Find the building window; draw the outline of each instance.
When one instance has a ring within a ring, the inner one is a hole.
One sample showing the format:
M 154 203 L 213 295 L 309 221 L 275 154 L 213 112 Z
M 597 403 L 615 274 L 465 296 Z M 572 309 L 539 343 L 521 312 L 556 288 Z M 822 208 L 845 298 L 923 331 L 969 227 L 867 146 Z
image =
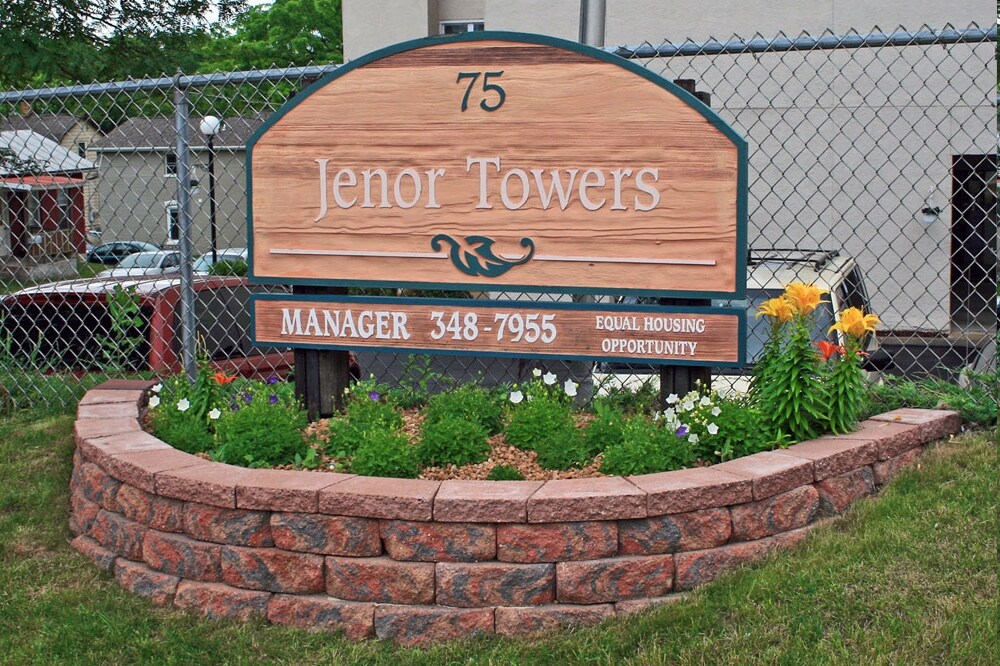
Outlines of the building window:
M 467 21 L 444 21 L 440 23 L 440 35 L 451 35 L 477 31 L 482 31 L 486 28 L 483 20 L 469 20 Z
M 175 153 L 168 153 L 164 155 L 164 176 L 176 176 L 177 172 L 177 157 Z
M 174 244 L 178 243 L 180 239 L 179 216 L 179 209 L 176 201 L 170 201 L 165 203 L 167 215 L 167 224 L 168 228 L 167 239 L 167 244 Z
M 72 198 L 66 190 L 59 190 L 57 197 L 58 219 L 58 228 L 61 230 L 70 230 L 73 226 L 72 210 L 73 206 Z
M 86 143 L 82 142 L 77 142 L 77 153 L 80 157 L 87 158 L 87 148 Z

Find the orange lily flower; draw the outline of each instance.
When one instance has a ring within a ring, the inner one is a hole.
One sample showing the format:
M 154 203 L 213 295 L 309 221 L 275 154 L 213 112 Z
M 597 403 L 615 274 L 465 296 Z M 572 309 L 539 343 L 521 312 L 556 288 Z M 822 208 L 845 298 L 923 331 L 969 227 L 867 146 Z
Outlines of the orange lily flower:
M 821 299 L 822 295 L 829 293 L 829 290 L 820 288 L 814 285 L 798 282 L 787 284 L 784 296 L 790 302 L 796 313 L 803 315 L 807 315 L 813 312 L 821 302 L 826 302 Z
M 826 361 L 832 358 L 834 354 L 839 353 L 843 356 L 847 353 L 843 346 L 834 344 L 824 340 L 816 343 L 816 345 L 820 351 L 823 360 Z
M 236 376 L 227 376 L 223 371 L 218 371 L 210 378 L 214 381 L 219 385 L 225 385 L 231 383 L 236 380 Z

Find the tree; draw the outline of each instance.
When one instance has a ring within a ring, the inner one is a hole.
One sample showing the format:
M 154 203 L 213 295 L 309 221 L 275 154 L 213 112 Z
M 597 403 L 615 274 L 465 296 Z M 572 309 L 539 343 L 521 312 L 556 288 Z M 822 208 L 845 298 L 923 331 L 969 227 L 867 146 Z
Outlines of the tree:
M 227 71 L 279 66 L 299 66 L 314 63 L 342 62 L 343 56 L 341 0 L 276 0 L 269 6 L 251 8 L 238 16 L 231 26 L 215 28 L 212 41 L 207 43 L 203 53 L 202 71 Z
M 0 87 L 37 86 L 76 81 L 156 75 L 183 63 L 193 67 L 192 55 L 206 28 L 205 16 L 210 7 L 216 6 L 220 20 L 228 20 L 245 7 L 245 0 L 0 0 Z

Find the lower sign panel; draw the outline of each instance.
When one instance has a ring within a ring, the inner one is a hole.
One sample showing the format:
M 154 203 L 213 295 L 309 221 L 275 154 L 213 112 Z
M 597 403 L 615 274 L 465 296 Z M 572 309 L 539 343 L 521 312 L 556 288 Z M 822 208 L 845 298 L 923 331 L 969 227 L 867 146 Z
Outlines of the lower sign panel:
M 255 343 L 265 345 L 352 350 L 358 348 L 464 355 L 558 358 L 564 359 L 634 361 L 647 363 L 740 366 L 745 361 L 745 310 L 732 308 L 585 304 L 550 302 L 539 303 L 444 299 L 299 296 L 267 294 L 252 297 Z

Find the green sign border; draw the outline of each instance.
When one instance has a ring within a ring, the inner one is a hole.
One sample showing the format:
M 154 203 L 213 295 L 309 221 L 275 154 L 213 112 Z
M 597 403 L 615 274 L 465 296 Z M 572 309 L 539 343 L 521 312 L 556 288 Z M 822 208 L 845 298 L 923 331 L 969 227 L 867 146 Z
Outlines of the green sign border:
M 248 278 L 252 284 L 270 284 L 389 288 L 509 291 L 564 293 L 597 293 L 653 296 L 671 298 L 741 298 L 745 297 L 747 261 L 748 144 L 726 121 L 695 97 L 672 82 L 649 70 L 619 56 L 593 47 L 551 36 L 504 31 L 478 31 L 455 35 L 423 38 L 397 44 L 375 51 L 341 66 L 321 78 L 287 102 L 266 121 L 248 140 L 246 148 L 247 213 L 249 260 Z M 491 285 L 487 283 L 374 281 L 263 277 L 254 275 L 253 246 L 253 228 L 252 171 L 253 149 L 257 142 L 276 122 L 315 92 L 348 73 L 380 59 L 411 50 L 446 43 L 479 41 L 502 41 L 545 45 L 583 54 L 598 60 L 619 66 L 669 91 L 701 115 L 733 142 L 737 149 L 737 191 L 736 288 L 733 292 L 719 291 L 649 290 L 635 289 L 597 289 L 593 286 Z

